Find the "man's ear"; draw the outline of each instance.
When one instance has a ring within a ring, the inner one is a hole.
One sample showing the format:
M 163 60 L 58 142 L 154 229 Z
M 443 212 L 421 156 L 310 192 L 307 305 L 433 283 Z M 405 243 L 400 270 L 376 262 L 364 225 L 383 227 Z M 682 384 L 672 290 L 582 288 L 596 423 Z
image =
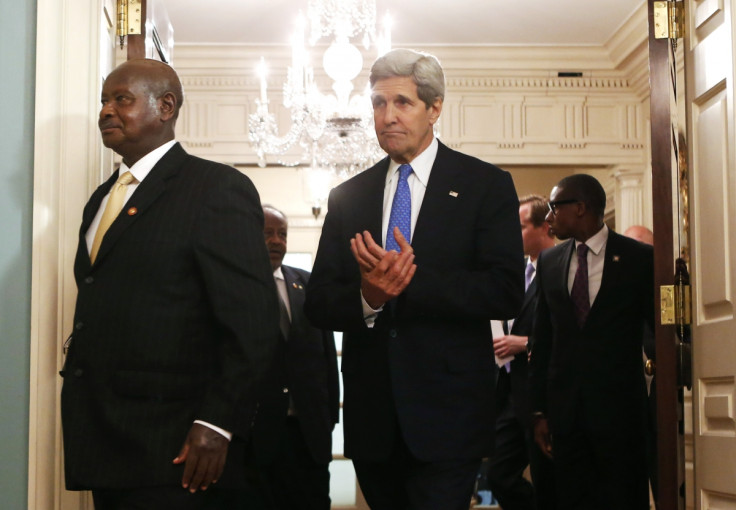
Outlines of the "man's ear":
M 577 214 L 580 218 L 581 217 L 585 215 L 587 211 L 587 205 L 585 202 L 579 201 L 581 202 L 577 202 L 574 204 L 577 208 Z
M 430 110 L 429 115 L 430 124 L 434 125 L 437 121 L 441 113 L 443 104 L 443 100 L 439 97 L 435 99 L 433 104 L 429 106 L 428 110 Z
M 175 94 L 172 92 L 166 92 L 159 100 L 159 107 L 161 114 L 161 119 L 165 121 L 173 117 L 175 113 L 177 105 L 177 100 Z

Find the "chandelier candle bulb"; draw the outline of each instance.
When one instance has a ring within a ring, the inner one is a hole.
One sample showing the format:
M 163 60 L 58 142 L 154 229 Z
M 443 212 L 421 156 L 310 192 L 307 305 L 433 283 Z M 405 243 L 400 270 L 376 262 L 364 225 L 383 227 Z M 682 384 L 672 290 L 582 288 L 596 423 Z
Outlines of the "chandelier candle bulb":
M 369 87 L 359 86 L 356 94 L 353 82 L 363 70 L 363 55 L 350 39 L 360 39 L 374 47 L 378 57 L 391 49 L 391 22 L 389 17 L 384 18 L 380 32 L 376 31 L 375 0 L 309 0 L 306 15 L 299 14 L 291 41 L 291 59 L 283 89 L 281 103 L 288 112 L 291 122 L 290 126 L 280 129 L 277 115 L 268 108 L 265 62 L 262 58 L 258 71 L 260 76 L 260 100 L 256 100 L 257 109 L 248 118 L 249 138 L 257 153 L 259 166 L 266 166 L 266 156 L 273 156 L 283 166 L 302 166 L 309 185 L 304 187 L 308 202 L 317 207 L 324 202 L 331 187 L 372 165 L 386 155 L 378 144 L 373 125 L 373 116 Z M 315 75 L 306 44 L 314 45 L 321 37 L 332 37 L 332 41 L 323 55 L 322 63 L 325 73 L 332 81 L 332 91 L 322 92 L 315 81 Z
M 265 61 L 264 57 L 261 57 L 257 72 L 260 78 L 260 100 L 262 104 L 266 104 L 267 100 L 267 89 L 266 74 L 267 74 Z

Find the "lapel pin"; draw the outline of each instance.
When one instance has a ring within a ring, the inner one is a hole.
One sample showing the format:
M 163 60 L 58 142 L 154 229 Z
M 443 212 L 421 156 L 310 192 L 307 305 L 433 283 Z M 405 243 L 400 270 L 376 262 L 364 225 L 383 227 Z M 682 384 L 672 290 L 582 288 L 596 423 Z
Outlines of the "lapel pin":
M 293 283 L 292 284 L 293 288 L 298 289 L 303 289 L 303 286 L 301 284 Z
M 459 194 L 457 193 L 459 192 L 454 191 L 450 191 L 449 194 L 451 196 L 454 198 L 457 198 Z
M 138 211 L 136 207 L 130 207 L 127 211 L 127 213 L 129 216 L 133 216 L 137 214 Z
M 612 259 L 614 263 L 615 262 L 619 262 L 620 260 L 620 256 L 618 255 L 613 255 Z

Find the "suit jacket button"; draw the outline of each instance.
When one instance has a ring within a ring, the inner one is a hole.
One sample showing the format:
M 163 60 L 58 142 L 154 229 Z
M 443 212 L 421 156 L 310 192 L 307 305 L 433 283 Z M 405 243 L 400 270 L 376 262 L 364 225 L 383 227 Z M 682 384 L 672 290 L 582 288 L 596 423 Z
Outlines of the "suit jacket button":
M 397 331 L 395 329 L 391 329 L 389 332 L 389 336 L 392 338 L 396 338 L 398 335 Z
M 73 372 L 76 377 L 80 377 L 82 376 L 84 371 L 83 370 L 82 368 L 78 368 L 73 371 L 75 372 Z
M 94 281 L 94 277 L 90 276 L 88 276 L 84 279 L 84 283 L 89 284 L 93 283 Z
M 78 330 L 82 330 L 84 326 L 83 322 L 80 321 L 75 324 L 75 329 Z

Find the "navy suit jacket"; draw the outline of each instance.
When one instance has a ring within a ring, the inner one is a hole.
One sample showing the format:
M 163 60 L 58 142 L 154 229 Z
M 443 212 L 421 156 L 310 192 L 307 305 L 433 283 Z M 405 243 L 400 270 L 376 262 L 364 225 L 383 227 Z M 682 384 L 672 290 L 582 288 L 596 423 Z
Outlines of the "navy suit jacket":
M 221 483 L 225 484 L 239 462 L 238 443 L 249 434 L 252 417 L 243 412 L 255 398 L 255 383 L 275 352 L 279 318 L 275 286 L 263 239 L 263 217 L 258 194 L 249 179 L 235 169 L 190 156 L 177 143 L 164 155 L 137 188 L 106 234 L 94 265 L 90 261 L 84 236 L 102 201 L 117 178 L 117 173 L 95 191 L 84 210 L 74 271 L 78 289 L 73 331 L 64 369 L 61 408 L 64 439 L 66 482 L 68 489 L 111 488 L 180 485 L 184 466 L 172 464 L 196 418 L 235 433 Z
M 546 413 L 553 434 L 568 432 L 581 418 L 593 429 L 601 433 L 620 434 L 644 434 L 644 417 L 646 393 L 642 362 L 642 335 L 645 323 L 653 324 L 654 317 L 653 276 L 653 248 L 609 230 L 600 289 L 582 329 L 578 327 L 568 289 L 568 272 L 575 245 L 572 239 L 542 253 L 539 258 L 537 268 L 538 301 L 530 368 L 532 410 Z
M 253 449 L 259 463 L 275 462 L 280 457 L 286 434 L 286 421 L 290 395 L 296 409 L 298 421 L 307 446 L 314 462 L 328 464 L 332 458 L 332 431 L 339 418 L 339 384 L 335 343 L 332 331 L 317 329 L 310 324 L 303 311 L 307 283 L 309 279 L 309 272 L 282 264 L 281 268 L 285 279 L 291 316 L 291 324 L 288 339 L 279 334 L 279 346 L 273 363 L 259 388 L 259 406 L 253 429 Z
M 350 250 L 349 240 L 367 229 L 375 239 L 381 240 L 383 201 L 388 158 L 332 190 L 317 255 L 307 292 L 306 314 L 317 327 L 343 331 L 343 358 L 345 454 L 353 459 L 384 460 L 390 455 L 398 428 L 414 456 L 425 461 L 482 457 L 492 452 L 494 437 L 487 424 L 493 422 L 494 360 L 489 319 L 511 319 L 518 311 L 523 295 L 523 254 L 518 218 L 518 201 L 510 174 L 490 164 L 452 150 L 440 143 L 411 241 L 415 253 L 416 273 L 406 290 L 379 313 L 373 328 L 367 327 L 362 312 L 359 268 Z

